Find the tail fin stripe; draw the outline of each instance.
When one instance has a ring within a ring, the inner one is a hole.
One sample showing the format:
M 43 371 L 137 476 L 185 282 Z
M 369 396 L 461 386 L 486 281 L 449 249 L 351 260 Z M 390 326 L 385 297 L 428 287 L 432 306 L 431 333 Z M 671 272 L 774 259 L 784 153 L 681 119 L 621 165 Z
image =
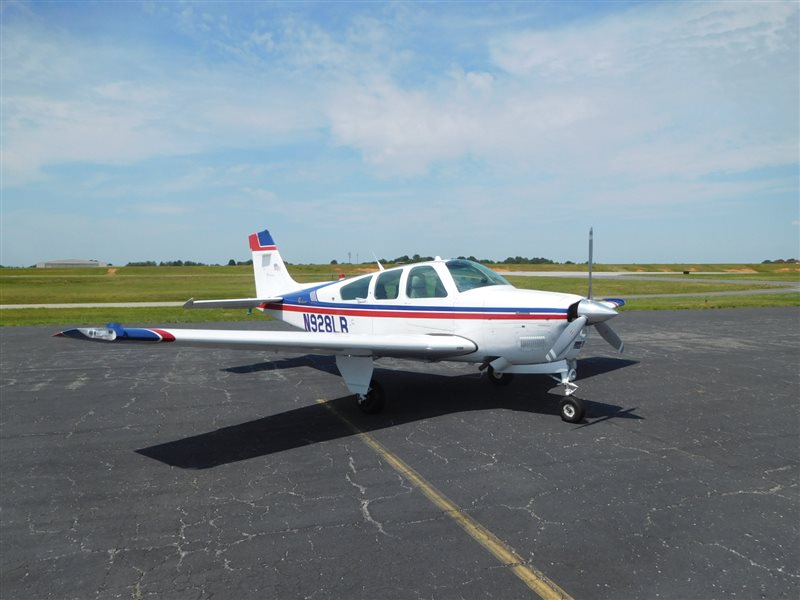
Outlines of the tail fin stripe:
M 276 245 L 268 230 L 265 230 L 258 233 L 249 235 L 249 240 L 251 251 L 273 251 L 277 249 Z

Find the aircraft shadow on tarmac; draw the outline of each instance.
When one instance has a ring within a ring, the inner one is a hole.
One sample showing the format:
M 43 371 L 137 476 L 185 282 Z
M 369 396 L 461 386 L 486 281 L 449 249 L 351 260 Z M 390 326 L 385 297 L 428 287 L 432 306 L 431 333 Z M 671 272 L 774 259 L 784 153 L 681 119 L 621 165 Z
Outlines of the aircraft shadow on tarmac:
M 309 354 L 296 357 L 284 358 L 273 361 L 269 361 L 235 367 L 231 367 L 221 370 L 236 374 L 244 374 L 262 371 L 289 369 L 305 366 L 306 367 L 311 367 L 330 374 L 339 375 L 334 356 Z
M 558 406 L 561 396 L 548 393 L 555 383 L 545 377 L 517 377 L 509 387 L 495 387 L 475 374 L 451 376 L 376 368 L 375 375 L 387 393 L 387 409 L 379 415 L 364 415 L 350 395 L 326 401 L 333 411 L 320 402 L 259 419 L 185 438 L 136 450 L 140 454 L 171 466 L 187 469 L 204 469 L 282 452 L 308 445 L 349 437 L 356 433 L 351 426 L 336 414 L 341 415 L 360 431 L 367 432 L 456 413 L 501 409 L 555 416 L 559 414 Z M 260 370 L 309 366 L 330 373 L 338 373 L 333 357 L 311 355 L 306 357 L 283 359 L 274 362 L 224 369 L 236 373 L 248 373 Z M 582 427 L 613 418 L 643 419 L 634 413 L 635 409 L 586 399 L 587 415 Z M 578 368 L 582 379 L 634 365 L 636 361 L 612 358 L 594 357 L 579 360 Z

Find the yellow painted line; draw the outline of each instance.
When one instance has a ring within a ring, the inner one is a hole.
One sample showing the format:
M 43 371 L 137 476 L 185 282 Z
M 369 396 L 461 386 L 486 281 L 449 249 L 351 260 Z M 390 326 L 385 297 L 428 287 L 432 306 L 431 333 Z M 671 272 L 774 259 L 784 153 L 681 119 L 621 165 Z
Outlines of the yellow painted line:
M 351 431 L 393 468 L 400 475 L 423 493 L 429 500 L 466 531 L 470 536 L 507 567 L 533 591 L 544 600 L 574 600 L 565 591 L 536 568 L 525 564 L 525 560 L 494 534 L 463 511 L 460 507 L 438 490 L 418 473 L 398 457 L 383 446 L 369 434 L 362 431 L 325 400 L 317 400 L 318 403 L 324 406 L 351 429 Z

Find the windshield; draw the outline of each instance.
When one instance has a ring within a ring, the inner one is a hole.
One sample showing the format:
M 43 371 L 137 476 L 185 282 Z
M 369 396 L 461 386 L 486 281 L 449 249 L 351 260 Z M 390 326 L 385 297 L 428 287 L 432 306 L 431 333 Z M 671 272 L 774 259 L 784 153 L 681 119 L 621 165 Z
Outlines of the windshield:
M 459 292 L 463 292 L 469 290 L 482 287 L 498 285 L 511 285 L 503 277 L 480 264 L 466 260 L 459 259 L 447 261 L 446 265 L 451 274 Z

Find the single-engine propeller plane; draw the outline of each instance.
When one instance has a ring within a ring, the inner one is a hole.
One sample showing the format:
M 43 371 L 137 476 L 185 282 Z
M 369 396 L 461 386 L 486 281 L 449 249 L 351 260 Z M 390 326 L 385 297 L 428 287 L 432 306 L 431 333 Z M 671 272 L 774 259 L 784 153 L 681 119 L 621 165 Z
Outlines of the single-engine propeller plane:
M 344 382 L 366 414 L 382 411 L 385 395 L 379 383 L 373 379 L 373 360 L 384 357 L 476 363 L 494 385 L 507 385 L 514 374 L 545 374 L 555 379 L 564 391 L 559 413 L 565 422 L 580 423 L 585 413 L 584 403 L 574 395 L 577 359 L 591 325 L 616 351 L 623 351 L 623 343 L 607 322 L 625 302 L 620 299 L 593 300 L 591 291 L 592 231 L 589 243 L 589 296 L 517 289 L 495 272 L 478 263 L 461 259 L 441 259 L 385 269 L 372 273 L 332 282 L 298 284 L 290 275 L 270 233 L 266 230 L 249 236 L 256 287 L 255 298 L 187 301 L 185 308 L 244 308 L 260 310 L 303 331 L 253 331 L 192 329 L 126 328 L 114 322 L 104 327 L 73 328 L 59 333 L 55 336 L 108 343 L 166 343 L 194 346 L 311 352 L 333 355 Z

